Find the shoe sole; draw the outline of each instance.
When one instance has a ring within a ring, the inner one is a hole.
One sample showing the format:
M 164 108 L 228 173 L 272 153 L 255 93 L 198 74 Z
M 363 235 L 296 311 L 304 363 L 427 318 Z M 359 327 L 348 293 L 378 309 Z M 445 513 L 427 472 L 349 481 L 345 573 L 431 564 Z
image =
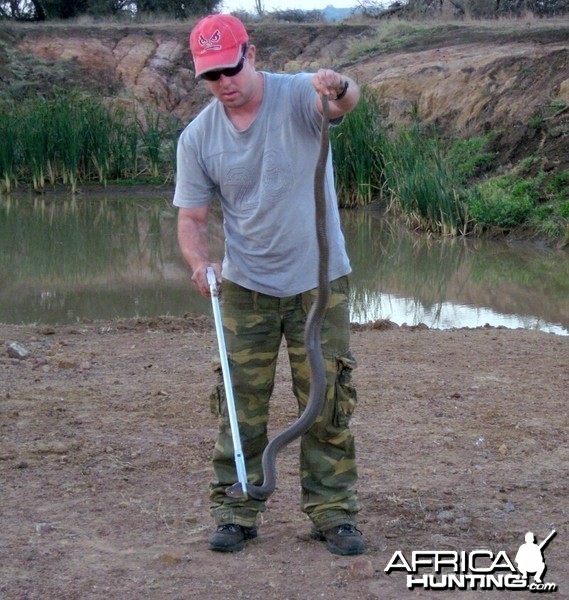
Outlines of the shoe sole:
M 223 546 L 212 544 L 210 542 L 209 549 L 212 551 L 228 553 L 241 551 L 244 547 L 244 540 L 243 542 L 230 546 Z
M 364 553 L 364 548 L 344 549 L 340 548 L 329 543 L 327 543 L 327 548 L 332 554 L 344 556 L 350 556 L 359 555 Z
M 243 533 L 244 535 L 244 539 L 237 543 L 230 546 L 226 545 L 217 545 L 210 542 L 209 547 L 210 551 L 223 552 L 228 553 L 241 551 L 245 545 L 245 541 L 255 539 L 257 536 L 257 531 L 258 530 L 254 529 Z

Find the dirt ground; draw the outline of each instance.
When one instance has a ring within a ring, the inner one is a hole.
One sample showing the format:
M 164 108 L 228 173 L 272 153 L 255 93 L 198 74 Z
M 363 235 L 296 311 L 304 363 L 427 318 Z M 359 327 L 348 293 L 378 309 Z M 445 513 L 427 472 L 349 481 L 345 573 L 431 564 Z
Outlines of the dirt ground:
M 569 434 L 567 410 L 569 383 L 569 338 L 535 331 L 485 328 L 437 331 L 422 327 L 353 326 L 352 348 L 360 364 L 354 375 L 360 401 L 352 423 L 358 442 L 361 505 L 360 522 L 368 547 L 360 558 L 329 555 L 323 543 L 309 539 L 310 524 L 298 508 L 297 444 L 280 454 L 278 487 L 260 524 L 258 537 L 240 553 L 225 556 L 206 549 L 212 526 L 207 487 L 212 477 L 210 462 L 216 422 L 208 407 L 212 358 L 217 351 L 212 325 L 207 318 L 185 317 L 50 327 L 0 325 L 0 460 L 1 492 L 0 597 L 4 599 L 186 599 L 190 598 L 381 599 L 448 597 L 524 598 L 531 591 L 458 591 L 408 590 L 404 572 L 383 572 L 395 551 L 445 550 L 506 552 L 512 561 L 528 530 L 541 542 L 553 527 L 558 533 L 542 552 L 548 568 L 544 581 L 557 584 L 556 598 L 569 598 Z M 295 415 L 286 356 L 280 358 L 272 417 L 272 432 L 282 429 Z M 24 359 L 10 357 L 7 346 L 16 341 L 31 353 Z

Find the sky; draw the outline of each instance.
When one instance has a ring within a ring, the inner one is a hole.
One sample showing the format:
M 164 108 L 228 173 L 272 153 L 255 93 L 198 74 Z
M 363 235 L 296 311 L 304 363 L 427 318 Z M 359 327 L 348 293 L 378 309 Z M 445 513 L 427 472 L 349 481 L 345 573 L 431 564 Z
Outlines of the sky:
M 337 8 L 349 8 L 357 5 L 357 0 L 263 0 L 265 11 L 294 9 L 307 10 L 319 10 L 324 9 L 327 5 L 332 5 Z M 255 4 L 254 0 L 224 0 L 223 5 L 223 12 L 230 12 L 236 10 L 242 9 L 252 13 L 255 13 Z

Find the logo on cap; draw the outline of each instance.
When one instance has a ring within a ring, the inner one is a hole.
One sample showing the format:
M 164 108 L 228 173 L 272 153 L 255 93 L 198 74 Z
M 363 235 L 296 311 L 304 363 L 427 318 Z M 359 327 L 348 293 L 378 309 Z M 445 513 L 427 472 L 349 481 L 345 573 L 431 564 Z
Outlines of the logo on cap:
M 202 46 L 202 53 L 211 50 L 221 50 L 222 47 L 220 43 L 221 37 L 221 32 L 217 28 L 209 39 L 205 38 L 203 34 L 200 33 L 198 39 L 200 46 Z

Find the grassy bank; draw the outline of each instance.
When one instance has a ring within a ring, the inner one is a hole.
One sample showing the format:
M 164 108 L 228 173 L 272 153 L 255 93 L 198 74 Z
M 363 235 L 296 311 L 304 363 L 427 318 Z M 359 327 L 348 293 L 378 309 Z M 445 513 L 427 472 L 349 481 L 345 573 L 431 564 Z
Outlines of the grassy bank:
M 438 235 L 452 235 L 519 232 L 569 243 L 569 171 L 548 174 L 531 169 L 533 159 L 529 158 L 505 172 L 497 169 L 495 153 L 490 150 L 493 134 L 464 140 L 441 140 L 418 122 L 407 128 L 388 129 L 381 123 L 379 99 L 365 88 L 362 101 L 345 119 L 343 125 L 331 131 L 338 192 L 343 208 L 361 207 L 378 200 L 397 217 L 405 220 L 409 227 Z M 0 184 L 2 192 L 8 194 L 18 186 L 29 186 L 39 192 L 48 185 L 65 184 L 73 194 L 79 185 L 90 182 L 164 182 L 172 180 L 175 170 L 175 147 L 180 127 L 177 121 L 132 103 L 108 105 L 92 97 L 75 93 L 59 93 L 50 98 L 36 98 L 17 103 L 5 100 L 0 108 Z
M 438 138 L 436 132 L 416 121 L 409 127 L 395 129 L 382 127 L 379 100 L 368 90 L 364 89 L 363 98 L 357 108 L 347 116 L 342 127 L 332 131 L 337 181 L 341 199 L 345 207 L 362 206 L 378 198 L 394 213 L 405 220 L 409 227 L 437 235 L 496 234 L 515 233 L 558 242 L 562 245 L 569 243 L 569 170 L 546 173 L 540 169 L 539 156 L 531 156 L 506 169 L 499 165 L 497 153 L 491 149 L 495 131 L 484 136 L 452 140 Z

